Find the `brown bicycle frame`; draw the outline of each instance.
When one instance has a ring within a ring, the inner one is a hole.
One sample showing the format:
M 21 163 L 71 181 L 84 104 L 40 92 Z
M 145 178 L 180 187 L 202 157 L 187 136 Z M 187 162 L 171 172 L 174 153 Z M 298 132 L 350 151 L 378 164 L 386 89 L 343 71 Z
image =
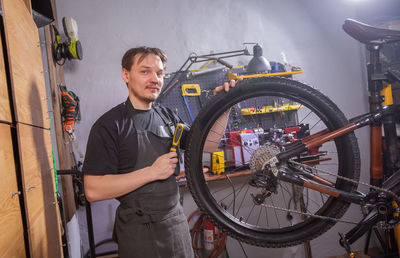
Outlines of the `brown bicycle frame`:
M 351 119 L 349 124 L 343 127 L 333 131 L 326 129 L 304 138 L 286 146 L 286 151 L 283 152 L 277 155 L 278 160 L 281 162 L 285 161 L 294 156 L 303 152 L 319 146 L 325 143 L 348 133 L 352 132 L 357 129 L 369 125 L 371 128 L 371 164 L 370 175 L 372 179 L 382 180 L 382 119 L 388 116 L 393 115 L 397 112 L 400 112 L 400 105 L 383 106 L 382 109 L 376 112 L 371 112 L 361 116 Z M 304 179 L 286 172 L 284 169 L 280 169 L 278 173 L 278 178 L 281 180 L 315 190 L 329 195 L 334 197 L 341 198 L 354 203 L 361 203 L 364 196 L 365 195 L 357 192 L 351 193 L 335 188 L 333 183 L 327 179 L 320 176 L 303 173 L 306 178 Z

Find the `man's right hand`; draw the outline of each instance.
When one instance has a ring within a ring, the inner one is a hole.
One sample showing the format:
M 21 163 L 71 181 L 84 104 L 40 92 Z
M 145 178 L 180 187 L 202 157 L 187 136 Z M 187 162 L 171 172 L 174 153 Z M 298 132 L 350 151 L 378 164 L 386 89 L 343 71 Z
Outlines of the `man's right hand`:
M 155 176 L 156 180 L 161 180 L 166 179 L 171 176 L 174 172 L 178 162 L 177 153 L 175 152 L 169 152 L 157 158 L 151 166 L 152 173 L 154 173 L 154 178 Z

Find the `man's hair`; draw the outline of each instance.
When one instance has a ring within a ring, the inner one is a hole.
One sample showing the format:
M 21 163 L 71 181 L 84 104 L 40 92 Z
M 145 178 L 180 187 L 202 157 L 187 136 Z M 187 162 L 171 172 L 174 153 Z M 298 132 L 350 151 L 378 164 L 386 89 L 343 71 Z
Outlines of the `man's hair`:
M 160 57 L 161 60 L 165 68 L 165 66 L 167 61 L 167 57 L 165 53 L 161 49 L 157 48 L 154 48 L 143 46 L 139 47 L 133 48 L 127 50 L 122 59 L 121 63 L 123 68 L 129 71 L 131 70 L 131 68 L 134 63 L 136 55 L 141 54 L 142 54 L 139 59 L 138 63 L 142 62 L 145 57 L 150 54 L 154 54 Z

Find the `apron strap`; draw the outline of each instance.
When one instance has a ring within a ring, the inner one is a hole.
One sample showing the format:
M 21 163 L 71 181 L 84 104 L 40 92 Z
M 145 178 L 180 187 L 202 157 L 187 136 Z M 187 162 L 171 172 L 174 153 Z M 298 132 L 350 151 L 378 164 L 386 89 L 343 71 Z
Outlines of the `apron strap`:
M 172 128 L 175 127 L 176 121 L 172 122 L 171 119 L 171 117 L 168 119 L 166 115 L 165 115 L 163 111 L 164 111 L 162 107 L 158 106 L 154 106 L 154 109 L 159 116 L 160 116 L 164 123 L 168 128 L 169 131 L 172 137 L 174 134 L 174 130 L 173 132 Z M 173 118 L 172 120 L 174 120 Z

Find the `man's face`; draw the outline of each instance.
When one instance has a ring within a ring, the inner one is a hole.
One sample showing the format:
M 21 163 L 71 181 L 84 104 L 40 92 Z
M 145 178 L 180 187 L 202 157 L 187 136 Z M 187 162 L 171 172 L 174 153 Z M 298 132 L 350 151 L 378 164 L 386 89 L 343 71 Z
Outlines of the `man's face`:
M 127 83 L 129 91 L 129 95 L 133 97 L 135 100 L 145 104 L 146 103 L 150 103 L 156 100 L 160 93 L 161 89 L 163 85 L 164 77 L 164 66 L 159 56 L 152 54 L 148 54 L 139 64 L 138 61 L 142 54 L 137 54 L 134 58 L 134 62 L 132 66 L 130 71 L 123 69 L 122 72 L 122 76 L 125 82 Z

